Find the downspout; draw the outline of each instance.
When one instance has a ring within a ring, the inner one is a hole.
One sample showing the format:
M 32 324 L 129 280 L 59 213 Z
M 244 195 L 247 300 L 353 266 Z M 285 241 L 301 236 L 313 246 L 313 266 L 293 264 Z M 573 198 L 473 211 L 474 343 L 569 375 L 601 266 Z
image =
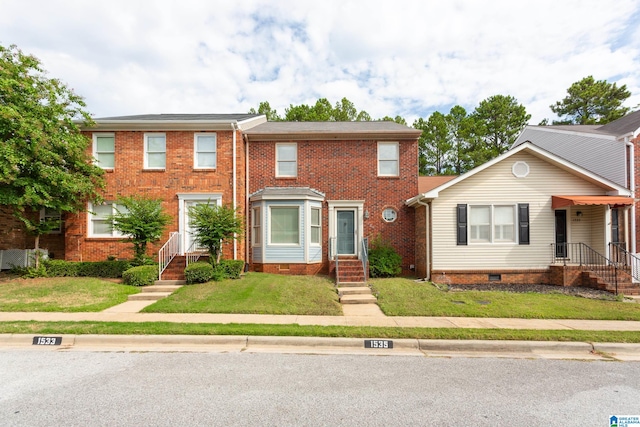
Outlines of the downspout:
M 249 218 L 249 214 L 251 211 L 249 203 L 249 141 L 248 137 L 244 136 L 242 137 L 245 142 L 245 236 L 249 236 L 250 226 Z M 250 252 L 251 240 L 245 237 L 245 266 L 247 266 L 249 262 L 249 256 Z
M 629 178 L 629 188 L 631 192 L 631 196 L 634 200 L 631 206 L 631 227 L 630 225 L 631 232 L 630 253 L 636 253 L 636 214 L 635 191 L 635 163 L 634 144 L 630 142 L 628 137 L 624 139 L 626 144 L 629 148 L 629 155 L 630 159 L 627 163 L 627 167 L 630 169 Z
M 430 280 L 431 273 L 430 268 L 430 249 L 431 247 L 429 239 L 430 235 L 429 234 L 429 225 L 430 213 L 429 204 L 425 203 L 418 199 L 417 203 L 425 207 L 425 245 L 426 243 L 425 252 L 425 271 L 426 275 L 425 279 Z
M 236 135 L 238 128 L 236 123 L 232 121 L 231 125 L 233 132 L 233 143 L 232 150 L 233 166 L 232 173 L 233 185 L 233 206 L 234 212 L 237 208 L 237 167 L 236 148 L 237 140 Z M 234 233 L 233 250 L 233 259 L 237 261 L 237 235 L 238 234 Z

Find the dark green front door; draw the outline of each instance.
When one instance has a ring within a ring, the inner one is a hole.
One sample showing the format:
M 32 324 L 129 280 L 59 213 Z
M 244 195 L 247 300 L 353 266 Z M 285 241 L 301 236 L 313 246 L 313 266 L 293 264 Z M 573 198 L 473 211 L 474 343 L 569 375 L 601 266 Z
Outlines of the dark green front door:
M 351 210 L 337 210 L 337 253 L 340 255 L 355 255 L 355 212 Z

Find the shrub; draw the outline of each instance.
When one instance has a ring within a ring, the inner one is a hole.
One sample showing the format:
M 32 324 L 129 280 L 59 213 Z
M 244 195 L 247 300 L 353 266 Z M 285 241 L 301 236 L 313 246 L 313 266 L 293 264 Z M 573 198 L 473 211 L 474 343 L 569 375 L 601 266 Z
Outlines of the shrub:
M 78 276 L 87 277 L 121 278 L 124 271 L 128 270 L 131 266 L 128 261 L 112 261 L 90 262 L 70 262 L 62 260 L 50 260 L 43 262 L 48 275 L 52 277 L 60 277 L 65 276 L 76 277 Z
M 214 268 L 210 263 L 201 261 L 190 264 L 184 269 L 185 277 L 187 284 L 202 283 L 207 282 L 211 280 L 214 274 Z
M 123 282 L 128 285 L 135 286 L 145 286 L 153 284 L 158 278 L 158 267 L 153 265 L 145 265 L 141 266 L 133 267 L 127 270 L 122 273 Z
M 224 274 L 224 278 L 236 279 L 240 278 L 240 276 L 243 271 L 245 263 L 244 260 L 221 260 L 217 268 L 221 270 Z
M 402 258 L 390 244 L 381 240 L 380 238 L 376 238 L 372 243 L 372 247 L 369 252 L 369 262 L 370 276 L 374 278 L 379 277 L 391 277 L 398 276 L 402 270 L 401 266 L 402 262 Z
M 69 262 L 62 260 L 49 260 L 44 262 L 45 267 L 49 276 L 52 277 L 71 277 L 78 276 L 78 271 L 79 263 L 75 262 Z

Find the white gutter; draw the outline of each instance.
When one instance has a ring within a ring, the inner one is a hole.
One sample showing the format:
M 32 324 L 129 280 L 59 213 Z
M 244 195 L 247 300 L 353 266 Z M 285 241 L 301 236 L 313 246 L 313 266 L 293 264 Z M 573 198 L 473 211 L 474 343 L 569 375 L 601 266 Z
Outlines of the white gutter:
M 233 171 L 232 173 L 233 177 L 233 206 L 234 212 L 237 208 L 237 168 L 236 161 L 237 163 L 236 154 L 236 148 L 237 140 L 236 136 L 238 127 L 235 122 L 232 122 L 231 125 L 233 133 L 233 149 L 232 147 Z M 234 233 L 233 250 L 233 259 L 236 260 L 237 258 L 237 234 Z
M 636 214 L 635 191 L 635 163 L 634 144 L 630 142 L 628 136 L 625 140 L 625 144 L 629 147 L 630 158 L 626 166 L 630 169 L 629 178 L 630 176 L 629 189 L 631 192 L 631 197 L 634 198 L 634 202 L 631 206 L 631 233 L 630 252 L 636 254 Z
M 425 271 L 426 275 L 425 279 L 430 280 L 431 273 L 430 268 L 430 246 L 429 236 L 430 238 L 429 231 L 429 216 L 430 212 L 429 205 L 418 198 L 416 201 L 419 204 L 425 207 L 425 246 L 426 244 L 425 251 Z
M 245 143 L 245 224 L 245 266 L 249 261 L 249 253 L 251 245 L 251 240 L 246 237 L 249 236 L 250 226 L 249 217 L 249 213 L 252 212 L 250 208 L 249 199 L 249 139 L 244 137 Z

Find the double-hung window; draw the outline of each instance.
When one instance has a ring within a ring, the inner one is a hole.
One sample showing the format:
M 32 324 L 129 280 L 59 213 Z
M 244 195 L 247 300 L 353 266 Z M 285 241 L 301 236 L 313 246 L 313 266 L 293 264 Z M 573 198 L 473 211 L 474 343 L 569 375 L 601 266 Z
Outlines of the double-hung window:
M 217 137 L 215 133 L 206 133 L 204 134 L 196 134 L 194 144 L 194 169 L 215 169 L 217 165 Z
M 113 134 L 99 133 L 93 133 L 93 156 L 97 165 L 104 169 L 113 169 L 115 165 L 115 137 Z
M 311 215 L 310 228 L 311 226 L 310 235 L 310 244 L 320 244 L 321 228 L 321 208 L 311 208 Z
M 300 244 L 300 234 L 299 207 L 288 207 L 272 206 L 270 209 L 270 243 L 275 244 Z
M 166 169 L 166 134 L 144 134 L 144 169 Z
M 252 245 L 260 245 L 262 240 L 261 237 L 261 209 L 258 207 L 252 209 Z
M 515 215 L 516 211 L 514 206 L 486 205 L 488 206 L 469 206 L 469 239 L 471 243 L 511 242 L 515 242 Z
M 89 237 L 120 237 L 123 235 L 113 228 L 113 223 L 110 216 L 119 213 L 117 212 L 125 213 L 126 211 L 123 206 L 117 206 L 111 202 L 106 202 L 102 204 L 89 205 Z
M 278 143 L 276 146 L 276 177 L 297 177 L 297 143 Z
M 378 156 L 378 176 L 399 176 L 399 142 L 378 142 Z
M 47 232 L 49 233 L 56 234 L 61 232 L 62 220 L 62 216 L 60 211 L 47 208 L 43 208 L 40 212 L 40 220 L 44 222 L 52 222 L 52 228 Z

